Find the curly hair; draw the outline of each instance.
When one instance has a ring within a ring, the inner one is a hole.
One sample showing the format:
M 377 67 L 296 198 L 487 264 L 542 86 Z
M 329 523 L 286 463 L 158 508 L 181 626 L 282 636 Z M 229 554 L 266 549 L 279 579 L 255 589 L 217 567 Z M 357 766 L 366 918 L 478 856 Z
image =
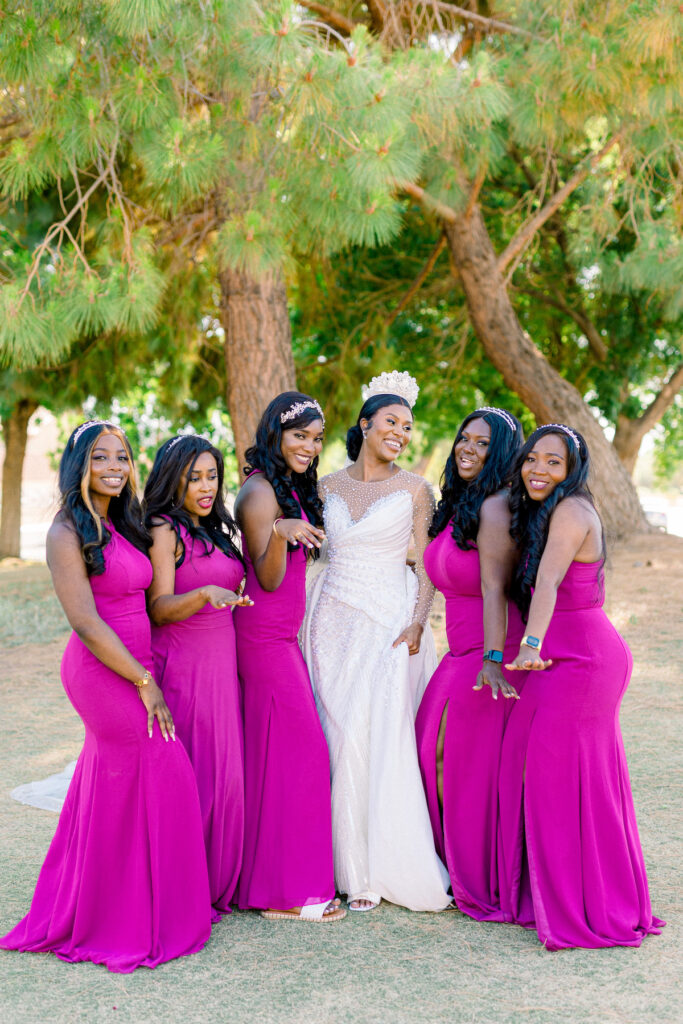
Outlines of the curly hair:
M 243 557 L 237 542 L 237 528 L 224 502 L 223 488 L 224 478 L 224 461 L 221 453 L 208 439 L 195 435 L 179 435 L 166 441 L 157 451 L 152 469 L 146 483 L 143 500 L 143 509 L 147 530 L 164 518 L 172 526 L 180 553 L 176 560 L 176 568 L 183 564 L 186 552 L 181 530 L 181 525 L 194 541 L 201 541 L 208 556 L 216 547 L 227 556 L 238 560 L 244 565 Z M 218 480 L 217 494 L 209 514 L 201 517 L 197 526 L 183 506 L 191 474 L 198 458 L 203 453 L 209 453 L 216 461 Z M 184 488 L 182 480 L 184 473 L 185 477 Z
M 453 445 L 441 476 L 441 497 L 435 510 L 429 532 L 430 537 L 437 537 L 452 519 L 452 538 L 461 550 L 473 549 L 478 531 L 481 506 L 487 497 L 501 490 L 508 480 L 513 461 L 524 441 L 521 423 L 504 409 L 505 415 L 483 409 L 478 409 L 467 415 L 458 429 Z M 457 469 L 455 449 L 468 425 L 473 419 L 483 419 L 490 427 L 490 439 L 485 462 L 477 477 L 470 481 L 462 480 Z
M 551 516 L 555 508 L 565 497 L 576 496 L 585 500 L 595 509 L 595 502 L 588 485 L 590 458 L 585 440 L 581 434 L 560 424 L 548 424 L 537 428 L 530 436 L 519 453 L 512 471 L 510 500 L 511 516 L 510 533 L 520 549 L 520 555 L 511 584 L 510 595 L 520 610 L 523 620 L 527 621 L 530 604 L 539 566 L 547 541 Z M 542 501 L 534 501 L 529 497 L 521 475 L 522 468 L 527 458 L 540 438 L 552 433 L 560 438 L 565 447 L 567 459 L 567 477 Z M 603 528 L 601 560 L 604 566 L 605 552 L 605 541 Z
M 127 453 L 130 469 L 128 480 L 120 495 L 110 498 L 107 515 L 117 531 L 143 553 L 148 554 L 151 538 L 144 526 L 141 507 L 138 499 L 133 454 L 127 437 L 119 427 L 105 421 L 94 421 L 77 426 L 69 437 L 60 461 L 58 477 L 60 519 L 71 524 L 80 542 L 82 555 L 88 576 L 102 575 L 105 570 L 104 549 L 111 539 L 111 533 L 96 511 L 90 494 L 91 456 L 98 440 L 104 434 L 112 434 L 120 439 Z
M 390 394 L 381 394 L 372 396 L 365 401 L 359 412 L 356 423 L 348 429 L 346 437 L 346 446 L 349 459 L 353 462 L 357 461 L 363 442 L 363 432 L 360 424 L 361 418 L 371 422 L 373 416 L 382 408 L 392 405 L 402 405 L 411 410 L 409 402 L 401 396 Z
M 303 473 L 289 472 L 281 451 L 281 444 L 283 431 L 307 426 L 321 417 L 318 406 L 310 396 L 296 391 L 288 391 L 280 394 L 270 402 L 261 417 L 256 431 L 255 442 L 245 453 L 245 476 L 258 469 L 272 486 L 279 505 L 285 518 L 300 518 L 302 508 L 312 525 L 319 527 L 323 525 L 323 507 L 317 491 L 317 474 L 318 456 L 314 458 Z M 309 407 L 303 409 L 295 416 L 288 419 L 284 425 L 281 421 L 281 415 L 288 412 L 296 405 L 303 405 L 310 402 Z M 318 557 L 319 553 L 316 548 L 312 553 L 312 557 Z

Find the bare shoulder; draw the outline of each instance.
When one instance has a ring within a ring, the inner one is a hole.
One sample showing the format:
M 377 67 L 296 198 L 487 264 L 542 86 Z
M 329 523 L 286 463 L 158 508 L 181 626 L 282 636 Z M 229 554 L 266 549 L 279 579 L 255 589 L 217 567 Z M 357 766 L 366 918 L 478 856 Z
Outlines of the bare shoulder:
M 80 542 L 74 526 L 67 518 L 60 513 L 58 513 L 49 528 L 47 534 L 47 545 L 53 548 L 65 546 L 76 549 L 80 553 Z
M 551 524 L 557 528 L 584 526 L 588 528 L 599 521 L 598 513 L 589 500 L 579 495 L 572 495 L 561 500 L 553 511 L 551 517 Z
M 480 522 L 486 525 L 499 526 L 507 530 L 509 528 L 510 520 L 509 494 L 507 490 L 501 490 L 487 497 L 481 505 L 480 514 Z
M 269 481 L 261 474 L 254 474 L 244 482 L 235 500 L 235 513 L 239 516 L 253 514 L 260 511 L 274 514 L 278 507 L 277 499 L 273 488 Z

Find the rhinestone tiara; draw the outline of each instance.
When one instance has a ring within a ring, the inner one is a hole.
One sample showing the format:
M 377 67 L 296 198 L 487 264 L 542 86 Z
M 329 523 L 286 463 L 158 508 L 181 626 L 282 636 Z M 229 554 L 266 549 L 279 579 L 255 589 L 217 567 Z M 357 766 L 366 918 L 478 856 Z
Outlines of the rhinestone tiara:
M 576 433 L 566 425 L 557 423 L 552 423 L 548 424 L 542 424 L 543 429 L 552 427 L 568 435 L 572 440 L 578 452 L 580 448 L 580 442 Z
M 80 425 L 74 433 L 72 441 L 72 445 L 74 448 L 80 437 L 85 431 L 94 426 L 102 426 L 107 425 L 106 421 L 98 420 L 90 420 Z
M 283 424 L 291 420 L 296 418 L 307 409 L 313 409 L 318 412 L 324 427 L 325 421 L 322 409 L 318 402 L 314 400 L 306 400 L 308 401 L 294 403 L 290 408 L 280 414 L 280 423 Z
M 394 370 L 390 372 L 384 372 L 372 378 L 369 384 L 362 386 L 361 391 L 363 402 L 376 395 L 387 394 L 396 395 L 405 399 L 411 408 L 415 405 L 420 389 L 415 379 L 406 371 Z
M 477 412 L 484 412 L 494 414 L 502 418 L 513 432 L 516 432 L 517 426 L 512 417 L 507 411 L 497 407 L 481 407 Z
M 168 444 L 166 450 L 166 454 L 177 444 L 182 440 L 185 435 L 179 435 L 172 439 Z

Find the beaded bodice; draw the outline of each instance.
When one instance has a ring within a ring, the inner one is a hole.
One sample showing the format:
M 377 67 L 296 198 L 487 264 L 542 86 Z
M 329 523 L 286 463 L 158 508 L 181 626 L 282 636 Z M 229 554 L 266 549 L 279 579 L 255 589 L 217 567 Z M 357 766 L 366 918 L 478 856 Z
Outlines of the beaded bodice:
M 320 480 L 330 564 L 329 584 L 348 596 L 364 592 L 368 604 L 380 613 L 382 601 L 386 597 L 387 613 L 391 614 L 392 603 L 398 590 L 405 587 L 405 563 L 411 536 L 414 540 L 417 593 L 412 619 L 424 625 L 428 618 L 435 590 L 424 569 L 423 554 L 428 542 L 428 530 L 434 510 L 434 499 L 429 485 L 422 477 L 401 469 L 387 480 L 370 482 L 356 481 L 345 468 Z

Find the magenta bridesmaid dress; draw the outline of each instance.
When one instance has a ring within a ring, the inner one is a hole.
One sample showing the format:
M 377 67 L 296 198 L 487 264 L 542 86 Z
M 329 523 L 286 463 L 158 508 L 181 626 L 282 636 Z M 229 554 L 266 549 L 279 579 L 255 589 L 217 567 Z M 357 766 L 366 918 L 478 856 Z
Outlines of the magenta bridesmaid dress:
M 245 590 L 254 601 L 254 606 L 235 609 L 238 669 L 243 689 L 245 745 L 245 836 L 243 864 L 239 887 L 240 908 L 283 909 L 328 901 L 334 898 L 329 754 L 317 711 L 308 672 L 297 640 L 304 615 L 306 553 L 302 546 L 288 553 L 286 574 L 277 591 L 262 590 L 248 556 Z
M 1 948 L 40 952 L 50 951 L 65 962 L 90 961 L 106 965 L 113 972 L 128 973 L 140 966 L 155 967 L 162 962 L 201 950 L 210 935 L 211 913 L 206 864 L 196 784 L 186 752 L 180 742 L 165 742 L 155 721 L 152 739 L 147 734 L 147 714 L 134 685 L 102 664 L 72 632 L 62 660 L 61 671 L 65 691 L 85 726 L 85 740 L 51 846 L 44 861 L 28 915 L 0 941 Z M 140 662 L 151 670 L 150 626 L 145 607 L 145 591 L 152 580 L 150 560 L 107 523 L 112 535 L 104 550 L 105 574 L 89 578 L 98 613 Z
M 231 608 L 217 609 L 208 604 L 187 619 L 152 628 L 152 641 L 156 678 L 172 713 L 177 733 L 188 753 L 196 776 L 207 856 L 211 902 L 219 918 L 221 912 L 229 913 L 241 866 L 244 826 L 243 732 L 232 612 Z M 207 553 L 202 540 L 197 541 L 181 526 L 181 535 L 185 548 L 185 558 L 175 573 L 175 594 L 183 594 L 202 586 L 213 585 L 236 591 L 244 574 L 244 568 L 238 559 L 226 556 L 218 547 Z
M 540 941 L 550 950 L 573 947 L 639 946 L 646 934 L 658 933 L 663 922 L 653 918 L 618 717 L 619 707 L 630 677 L 632 662 L 630 651 L 603 611 L 604 592 L 600 579 L 600 563 L 572 563 L 558 590 L 556 607 L 543 644 L 543 656 L 554 662 L 546 671 L 529 673 L 522 699 L 513 706 L 503 742 L 500 778 L 501 901 L 508 920 L 536 930 Z
M 479 555 L 477 549 L 461 550 L 452 538 L 450 523 L 426 548 L 424 558 L 425 570 L 446 599 L 446 629 L 449 648 L 427 686 L 416 719 L 418 753 L 437 850 L 448 869 L 454 898 L 459 910 L 478 920 L 502 920 L 499 891 L 497 846 L 498 824 L 498 773 L 503 736 L 514 700 L 500 695 L 493 701 L 490 689 L 472 690 L 482 665 L 484 644 L 483 611 Z M 517 607 L 508 605 L 508 631 L 503 661 L 515 658 L 524 629 Z M 436 771 L 437 742 L 443 711 L 447 708 L 443 771 L 443 809 L 439 808 Z M 525 673 L 503 673 L 520 692 Z

